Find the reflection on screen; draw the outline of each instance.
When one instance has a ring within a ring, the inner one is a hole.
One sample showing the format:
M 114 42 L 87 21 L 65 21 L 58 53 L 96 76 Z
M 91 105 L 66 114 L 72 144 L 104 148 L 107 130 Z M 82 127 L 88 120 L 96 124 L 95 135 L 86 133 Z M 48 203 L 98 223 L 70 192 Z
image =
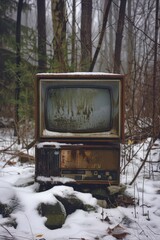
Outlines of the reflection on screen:
M 107 131 L 111 129 L 112 115 L 112 101 L 111 92 L 109 88 L 100 88 L 84 87 L 86 88 L 80 87 L 77 88 L 73 87 L 69 87 L 59 88 L 49 87 L 46 93 L 45 110 L 45 115 L 46 129 L 50 131 L 58 132 L 85 133 L 99 132 L 103 132 Z

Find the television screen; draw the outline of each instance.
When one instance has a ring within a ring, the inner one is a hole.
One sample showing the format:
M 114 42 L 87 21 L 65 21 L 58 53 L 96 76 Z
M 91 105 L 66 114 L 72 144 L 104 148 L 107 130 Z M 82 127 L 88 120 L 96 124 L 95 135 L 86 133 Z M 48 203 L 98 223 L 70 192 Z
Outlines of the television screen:
M 66 86 L 56 87 L 51 86 L 47 88 L 44 107 L 45 111 L 45 124 L 48 131 L 60 132 L 64 133 L 68 132 L 73 133 L 82 133 L 103 132 L 111 130 L 112 126 L 112 90 L 108 87 L 104 88 L 92 87 L 83 87 L 75 86 L 64 87 Z
M 36 115 L 35 113 L 36 121 L 36 135 L 37 139 L 45 140 L 62 141 L 75 142 L 90 141 L 94 142 L 99 140 L 105 141 L 118 139 L 122 138 L 124 118 L 123 120 L 124 112 L 123 104 L 124 102 L 123 89 L 124 91 L 123 82 L 123 76 L 118 74 L 92 73 L 54 73 L 40 74 L 37 74 L 35 89 L 36 89 L 36 98 L 35 105 Z

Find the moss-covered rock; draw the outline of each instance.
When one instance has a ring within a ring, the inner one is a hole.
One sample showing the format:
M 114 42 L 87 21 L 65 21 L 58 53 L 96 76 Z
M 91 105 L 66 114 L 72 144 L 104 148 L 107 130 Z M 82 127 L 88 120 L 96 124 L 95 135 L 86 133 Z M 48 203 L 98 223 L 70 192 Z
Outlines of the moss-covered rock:
M 88 212 L 95 211 L 97 210 L 96 206 L 93 206 L 89 204 L 84 204 L 84 210 Z
M 74 212 L 78 209 L 80 209 L 84 210 L 84 205 L 82 201 L 73 194 L 69 195 L 65 196 L 67 197 L 62 197 L 58 195 L 55 195 L 56 198 L 62 203 L 65 208 L 67 215 L 68 215 Z
M 66 217 L 66 213 L 64 208 L 62 204 L 58 202 L 56 204 L 52 205 L 53 204 L 42 203 L 39 207 L 38 209 L 41 215 L 46 217 L 47 219 L 45 223 L 45 226 L 50 229 L 54 229 L 61 228 L 65 221 Z
M 104 199 L 108 198 L 108 194 L 106 189 L 104 188 L 98 187 L 100 188 L 96 188 L 92 189 L 92 194 L 95 198 L 100 199 Z
M 78 209 L 80 209 L 88 212 L 93 211 L 95 211 L 95 207 L 89 204 L 86 204 L 75 195 L 73 194 L 69 194 L 71 195 L 67 195 L 63 197 L 59 196 L 60 195 L 55 195 L 56 198 L 62 203 L 65 208 L 67 215 L 71 214 L 77 210 Z

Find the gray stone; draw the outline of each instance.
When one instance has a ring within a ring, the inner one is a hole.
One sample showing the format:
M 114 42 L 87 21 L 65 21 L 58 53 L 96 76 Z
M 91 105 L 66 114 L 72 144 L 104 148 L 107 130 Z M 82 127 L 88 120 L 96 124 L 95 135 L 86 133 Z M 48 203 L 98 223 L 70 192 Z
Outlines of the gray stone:
M 123 186 L 118 186 L 114 185 L 116 186 L 113 185 L 112 186 L 108 186 L 108 188 L 107 188 L 109 192 L 109 195 L 120 194 L 124 193 L 124 192 L 126 188 L 126 186 L 122 185 Z
M 6 204 L 0 202 L 0 215 L 1 213 L 4 218 L 9 217 L 13 210 L 14 209 L 10 206 Z
M 103 208 L 107 208 L 107 204 L 106 200 L 101 199 L 97 199 L 97 202 L 98 206 L 102 207 Z
M 7 218 L 7 219 L 4 223 L 3 221 L 3 226 L 10 227 L 14 227 L 16 229 L 18 224 L 17 223 L 15 218 Z

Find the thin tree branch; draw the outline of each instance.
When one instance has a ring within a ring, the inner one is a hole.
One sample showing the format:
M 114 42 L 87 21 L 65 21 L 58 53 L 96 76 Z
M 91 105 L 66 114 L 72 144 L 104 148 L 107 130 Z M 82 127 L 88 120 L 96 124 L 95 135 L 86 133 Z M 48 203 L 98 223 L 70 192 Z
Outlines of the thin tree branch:
M 99 39 L 98 43 L 93 59 L 89 69 L 90 72 L 94 71 L 93 70 L 98 56 L 102 43 L 106 28 L 106 26 L 108 18 L 110 8 L 112 1 L 113 0 L 108 0 L 108 3 L 106 7 L 103 19 L 102 28 Z
M 156 138 L 152 139 L 150 140 L 152 141 L 150 141 L 146 155 L 141 165 L 138 170 L 133 179 L 129 184 L 130 185 L 132 185 L 135 181 L 139 174 L 146 162 L 148 158 L 149 152 L 150 154 L 151 149 L 154 144 L 156 140 Z

